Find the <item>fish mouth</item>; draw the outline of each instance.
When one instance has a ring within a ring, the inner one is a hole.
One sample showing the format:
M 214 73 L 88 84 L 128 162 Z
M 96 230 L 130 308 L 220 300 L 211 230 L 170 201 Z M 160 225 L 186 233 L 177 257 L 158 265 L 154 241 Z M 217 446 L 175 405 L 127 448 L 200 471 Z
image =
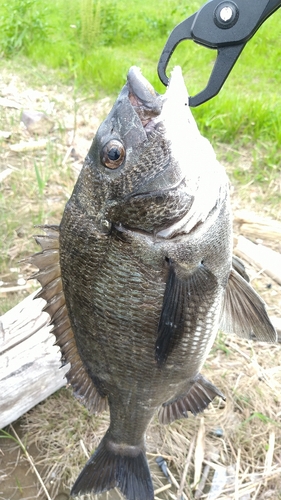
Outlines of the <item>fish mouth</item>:
M 136 66 L 130 67 L 127 77 L 128 91 L 128 97 L 132 106 L 138 115 L 144 128 L 155 118 L 160 115 L 163 105 L 163 96 L 157 93 L 150 83 L 142 74 L 141 70 Z
M 185 127 L 185 132 L 189 132 L 186 128 L 186 118 L 188 123 L 190 116 L 194 123 L 195 123 L 188 106 L 188 94 L 180 67 L 175 67 L 171 74 L 168 87 L 163 95 L 159 94 L 142 74 L 140 68 L 134 66 L 130 68 L 127 77 L 127 86 L 128 98 L 132 107 L 137 114 L 141 122 L 148 139 L 153 132 L 159 133 L 159 141 L 163 140 L 167 148 L 167 164 L 152 177 L 150 177 L 133 192 L 127 197 L 150 196 L 156 192 L 166 193 L 181 188 L 185 178 L 185 172 L 182 167 L 183 163 L 183 157 L 186 158 L 187 151 L 185 149 L 180 161 L 176 161 L 177 150 L 183 151 L 182 145 L 186 143 L 186 138 L 180 129 L 181 127 Z M 181 115 L 184 110 L 184 116 Z
M 144 203 L 149 207 L 148 212 L 158 210 L 154 207 L 158 204 L 164 214 L 157 228 L 155 220 L 153 231 L 162 237 L 169 238 L 178 233 L 191 216 L 195 200 L 195 196 L 199 180 L 198 166 L 201 161 L 200 152 L 201 142 L 201 136 L 189 106 L 189 97 L 180 66 L 175 67 L 172 72 L 167 89 L 163 95 L 158 94 L 153 87 L 142 74 L 140 69 L 134 66 L 129 71 L 127 78 L 127 95 L 131 105 L 138 116 L 149 141 L 154 136 L 167 150 L 167 159 L 165 165 L 138 185 L 128 196 L 126 201 L 135 207 Z M 142 229 L 146 229 L 144 224 Z
M 161 95 L 156 91 L 147 79 L 143 76 L 140 68 L 136 66 L 132 66 L 129 71 L 127 77 L 128 93 L 128 97 L 132 106 L 138 115 L 146 132 L 156 127 L 159 122 L 165 122 L 165 124 L 171 121 L 173 117 L 178 123 L 184 119 L 193 129 L 198 130 L 196 123 L 191 113 L 189 106 L 189 97 L 180 66 L 177 66 L 172 70 L 168 85 L 165 93 Z

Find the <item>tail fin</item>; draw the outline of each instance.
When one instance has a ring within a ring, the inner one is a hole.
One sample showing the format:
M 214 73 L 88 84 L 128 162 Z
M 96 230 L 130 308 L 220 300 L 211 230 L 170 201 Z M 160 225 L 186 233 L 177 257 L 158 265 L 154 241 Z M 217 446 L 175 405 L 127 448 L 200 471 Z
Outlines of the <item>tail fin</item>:
M 88 461 L 77 479 L 71 491 L 71 495 L 74 496 L 91 492 L 96 494 L 101 493 L 115 487 L 118 487 L 127 500 L 154 500 L 154 494 L 152 482 L 148 464 L 144 451 L 141 447 L 117 445 L 109 439 L 109 432 L 107 432 L 94 454 Z

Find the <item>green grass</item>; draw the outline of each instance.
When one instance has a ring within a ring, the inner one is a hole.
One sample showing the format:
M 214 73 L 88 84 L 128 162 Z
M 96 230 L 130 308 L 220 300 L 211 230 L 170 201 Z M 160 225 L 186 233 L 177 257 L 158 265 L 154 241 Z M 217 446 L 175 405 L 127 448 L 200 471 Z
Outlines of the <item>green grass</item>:
M 201 6 L 203 2 L 193 0 L 183 7 L 175 0 L 168 0 L 153 2 L 138 0 L 131 4 L 123 0 L 76 0 L 49 2 L 45 0 L 13 0 L 4 2 L 0 8 L 0 21 L 1 25 L 0 46 L 5 56 L 12 56 L 18 52 L 23 52 L 35 62 L 43 63 L 51 67 L 63 68 L 66 78 L 76 77 L 81 84 L 94 85 L 107 92 L 117 92 L 124 81 L 129 65 L 139 64 L 159 89 L 163 88 L 159 82 L 156 73 L 156 64 L 168 35 L 174 26 Z M 255 89 L 254 98 L 258 100 L 268 92 L 274 89 L 278 99 L 278 89 L 275 82 L 281 75 L 280 61 L 281 49 L 277 42 L 280 32 L 281 21 L 279 11 L 264 25 L 246 47 L 229 81 L 231 82 L 224 93 L 225 102 L 234 103 L 233 98 L 246 100 Z M 181 64 L 191 87 L 201 91 L 202 83 L 207 83 L 214 52 L 188 41 L 179 45 L 174 54 L 172 63 Z
M 0 51 L 5 58 L 16 58 L 21 61 L 23 55 L 27 56 L 34 66 L 43 64 L 49 68 L 57 68 L 60 81 L 73 84 L 78 88 L 96 95 L 116 95 L 124 84 L 128 68 L 133 64 L 141 66 L 144 74 L 160 93 L 165 90 L 157 75 L 157 62 L 169 34 L 175 25 L 196 11 L 204 3 L 199 0 L 194 0 L 184 5 L 175 0 L 152 1 L 136 0 L 132 5 L 124 0 L 58 0 L 51 2 L 44 0 L 5 0 L 0 6 Z M 201 131 L 214 143 L 219 142 L 234 144 L 238 147 L 252 144 L 254 169 L 250 173 L 256 181 L 267 182 L 268 178 L 280 174 L 281 132 L 281 97 L 280 93 L 281 73 L 281 48 L 280 44 L 281 12 L 277 11 L 264 24 L 246 46 L 222 90 L 215 98 L 193 111 Z M 191 96 L 204 88 L 210 75 L 216 51 L 207 49 L 190 41 L 185 41 L 176 48 L 169 65 L 168 72 L 176 63 L 182 66 L 186 83 Z
M 156 2 L 137 0 L 132 4 L 122 0 L 76 0 L 49 2 L 45 0 L 11 0 L 0 5 L 0 49 L 5 57 L 28 56 L 34 65 L 42 64 L 60 70 L 60 79 L 96 94 L 117 94 L 125 81 L 128 68 L 132 65 L 139 65 L 145 75 L 160 93 L 165 90 L 158 78 L 156 70 L 159 57 L 169 34 L 175 25 L 202 6 L 202 2 L 194 0 L 183 6 L 176 0 L 167 0 Z M 237 141 L 241 145 L 253 141 L 253 148 L 257 142 L 273 141 L 278 153 L 281 147 L 281 97 L 280 93 L 281 75 L 281 47 L 279 43 L 281 24 L 280 12 L 276 12 L 260 29 L 247 45 L 219 95 L 207 103 L 194 110 L 195 117 L 203 133 L 211 140 L 230 143 Z M 168 71 L 177 63 L 182 66 L 189 92 L 192 96 L 204 88 L 210 75 L 216 52 L 200 46 L 190 41 L 185 41 L 178 46 L 169 64 Z

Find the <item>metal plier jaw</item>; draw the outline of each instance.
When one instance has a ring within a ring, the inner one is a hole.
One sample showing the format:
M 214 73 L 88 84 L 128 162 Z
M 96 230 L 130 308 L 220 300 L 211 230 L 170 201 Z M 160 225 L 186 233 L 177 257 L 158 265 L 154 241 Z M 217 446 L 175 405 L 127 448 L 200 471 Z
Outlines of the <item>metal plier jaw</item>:
M 189 39 L 208 48 L 217 49 L 217 57 L 207 85 L 203 91 L 190 98 L 189 105 L 193 107 L 200 105 L 213 97 L 218 93 L 246 44 L 265 20 L 281 6 L 281 0 L 228 0 L 224 1 L 218 0 L 209 0 L 201 9 L 175 27 L 168 39 L 161 55 L 158 65 L 158 75 L 164 85 L 168 85 L 168 78 L 166 74 L 167 65 L 176 47 L 182 40 Z

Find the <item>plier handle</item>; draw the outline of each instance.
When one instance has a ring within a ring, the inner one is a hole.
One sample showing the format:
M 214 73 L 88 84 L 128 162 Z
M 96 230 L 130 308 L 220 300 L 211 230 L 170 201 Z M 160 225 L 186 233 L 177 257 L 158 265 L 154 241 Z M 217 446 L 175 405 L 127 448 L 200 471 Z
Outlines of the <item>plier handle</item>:
M 190 98 L 189 104 L 193 107 L 200 105 L 213 97 L 218 93 L 246 44 L 265 20 L 281 6 L 281 0 L 209 0 L 202 8 L 175 27 L 168 39 L 159 60 L 158 67 L 158 75 L 164 85 L 168 85 L 168 78 L 166 74 L 167 65 L 176 47 L 182 40 L 189 39 L 208 48 L 217 49 L 217 57 L 207 85 L 203 91 Z

